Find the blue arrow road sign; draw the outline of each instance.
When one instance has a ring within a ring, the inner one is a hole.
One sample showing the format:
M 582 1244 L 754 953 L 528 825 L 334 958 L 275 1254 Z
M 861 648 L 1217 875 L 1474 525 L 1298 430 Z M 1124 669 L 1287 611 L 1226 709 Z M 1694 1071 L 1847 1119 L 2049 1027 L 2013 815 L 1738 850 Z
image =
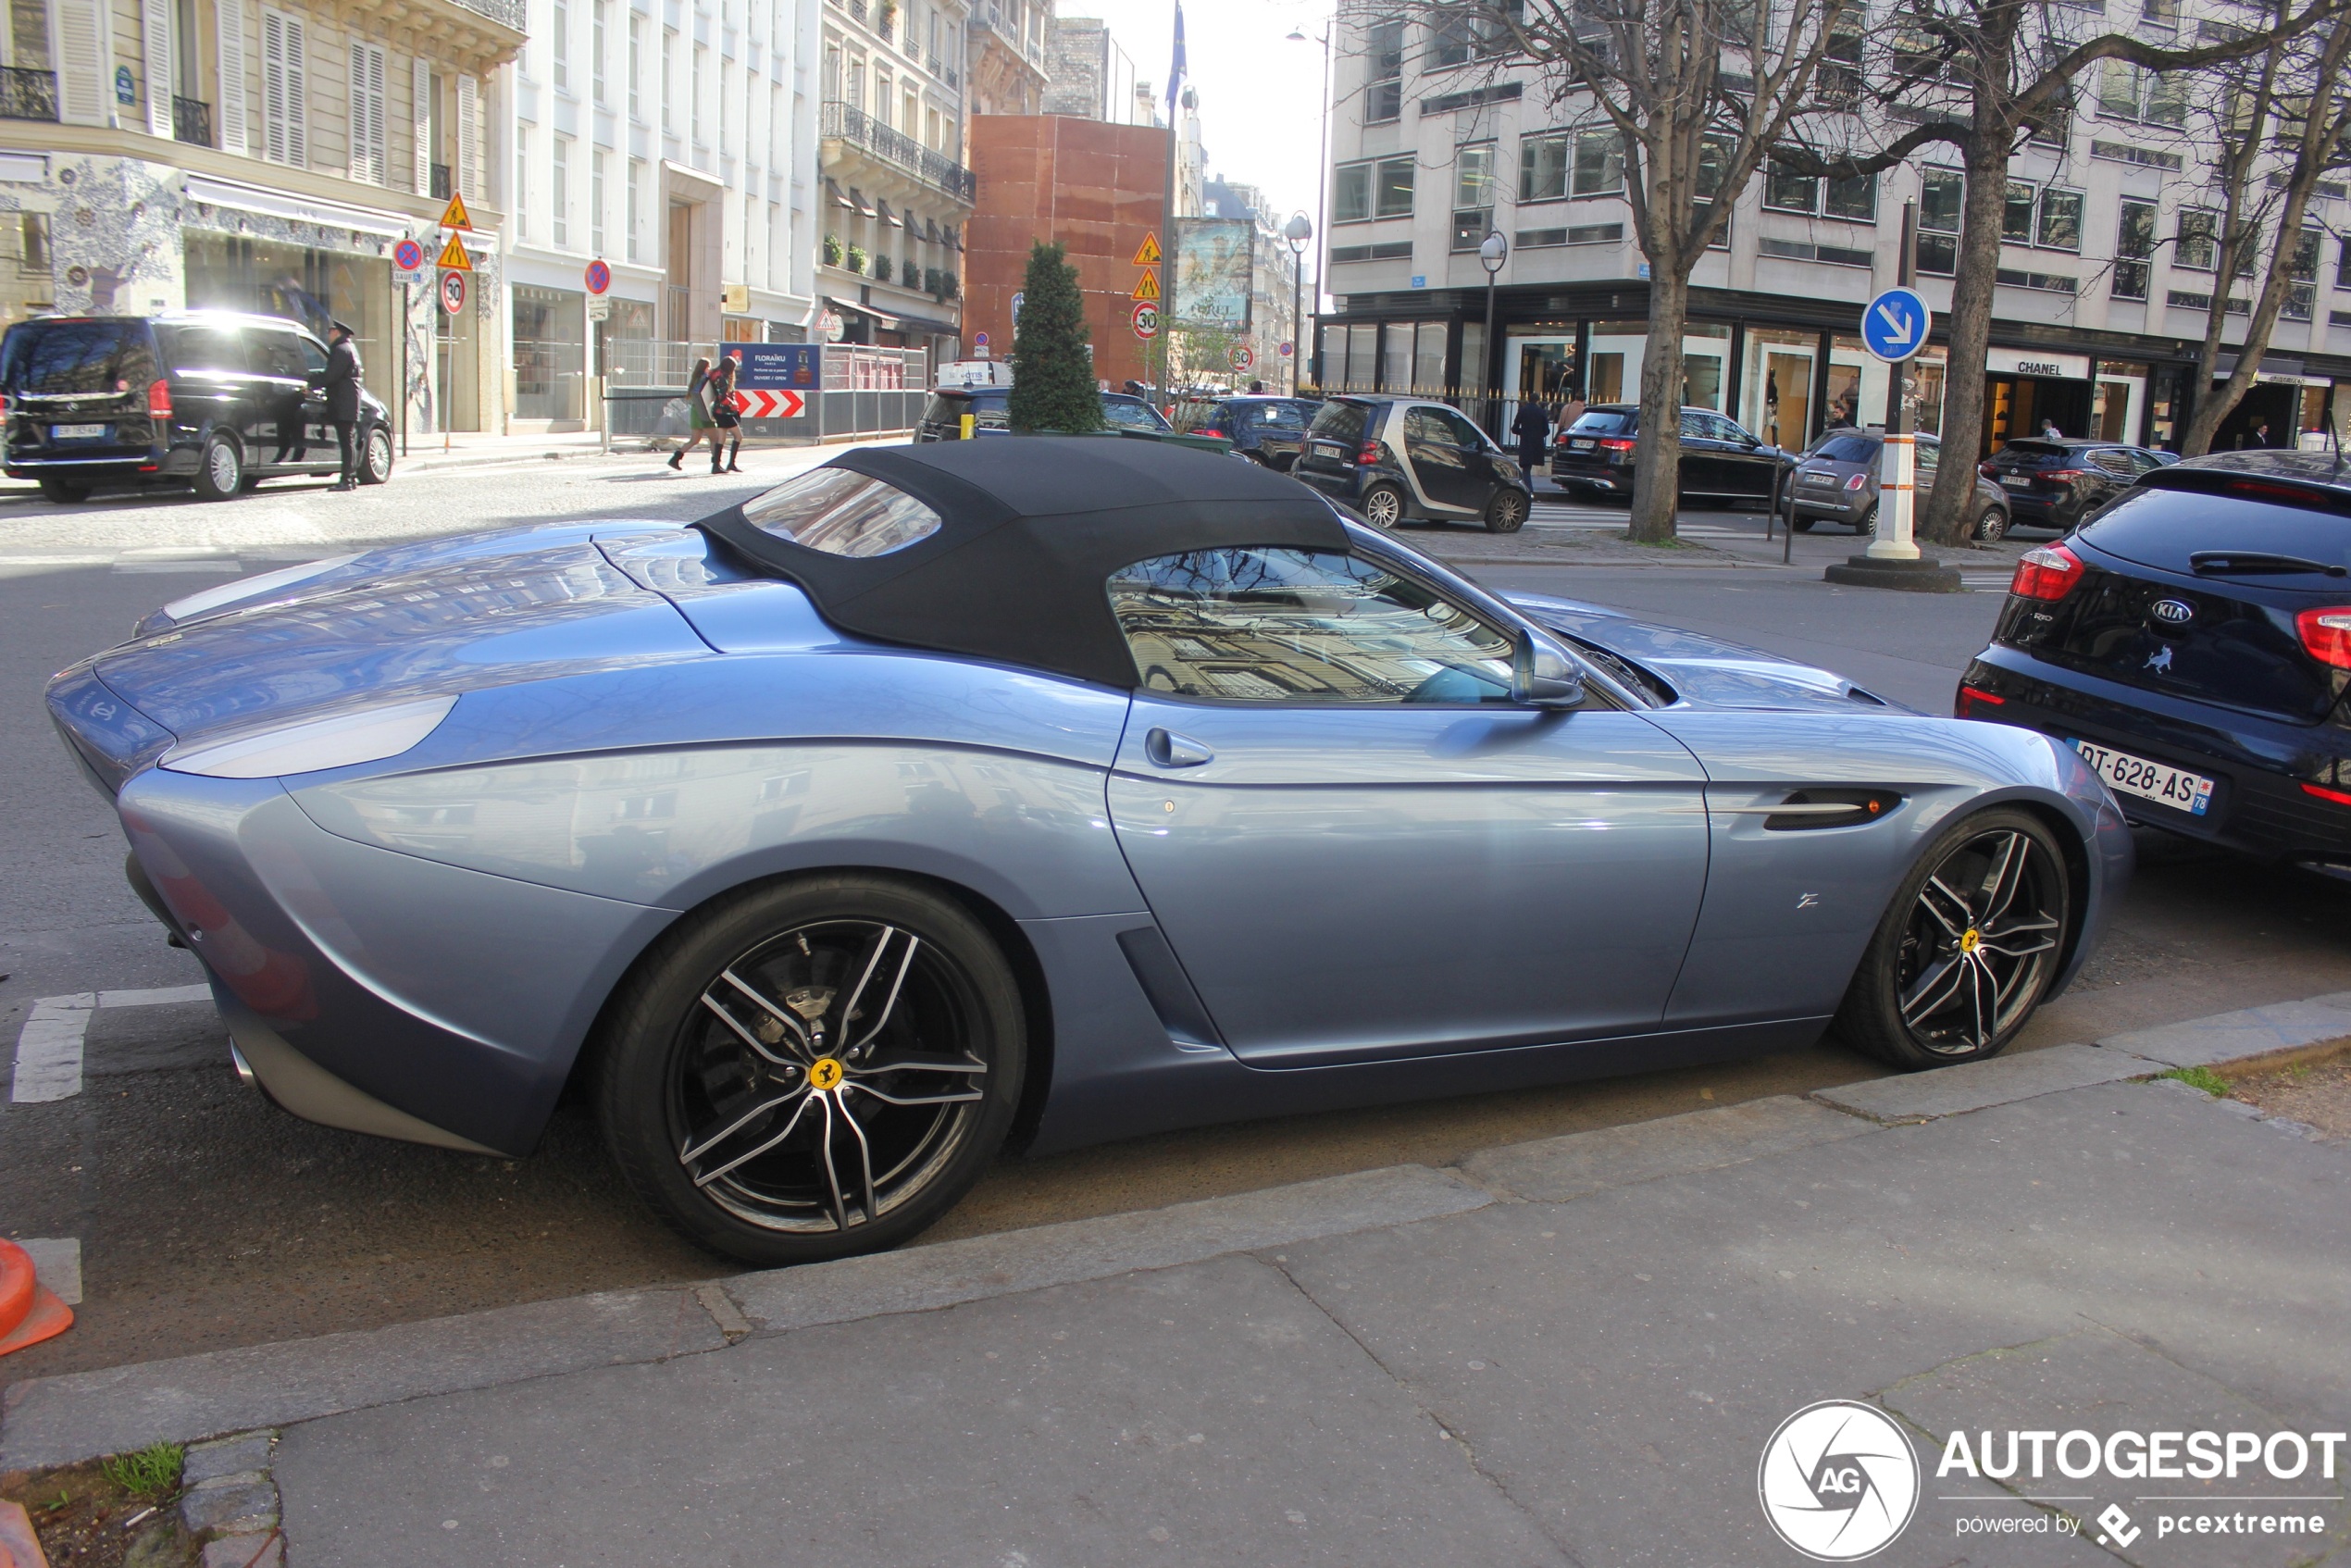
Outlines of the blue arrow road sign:
M 1913 357 L 1925 346 L 1932 322 L 1932 313 L 1925 300 L 1913 289 L 1897 286 L 1878 293 L 1867 305 L 1861 322 L 1861 335 L 1870 353 L 1883 362 L 1898 363 Z

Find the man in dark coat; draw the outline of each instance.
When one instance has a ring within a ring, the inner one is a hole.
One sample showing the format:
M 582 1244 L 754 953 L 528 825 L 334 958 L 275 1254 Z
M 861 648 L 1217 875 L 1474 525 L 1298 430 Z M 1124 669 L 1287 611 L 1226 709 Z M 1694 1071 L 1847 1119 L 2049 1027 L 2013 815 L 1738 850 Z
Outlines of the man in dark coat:
M 1511 429 L 1519 442 L 1519 458 L 1523 475 L 1531 486 L 1535 468 L 1545 462 L 1551 426 L 1549 411 L 1538 400 L 1530 397 L 1522 401 Z
M 336 429 L 341 459 L 340 475 L 334 491 L 355 490 L 357 468 L 355 439 L 361 416 L 360 391 L 362 367 L 351 328 L 337 320 L 330 328 L 330 348 L 325 383 L 329 417 Z

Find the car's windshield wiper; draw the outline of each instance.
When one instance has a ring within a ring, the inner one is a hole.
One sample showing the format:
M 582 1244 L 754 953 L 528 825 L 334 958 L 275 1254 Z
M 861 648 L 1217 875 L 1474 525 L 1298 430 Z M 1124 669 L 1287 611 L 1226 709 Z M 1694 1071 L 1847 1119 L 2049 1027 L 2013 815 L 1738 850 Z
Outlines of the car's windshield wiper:
M 2197 574 L 2294 574 L 2317 573 L 2337 578 L 2351 575 L 2351 567 L 2281 554 L 2252 552 L 2205 551 L 2192 554 L 2189 558 L 2192 569 Z

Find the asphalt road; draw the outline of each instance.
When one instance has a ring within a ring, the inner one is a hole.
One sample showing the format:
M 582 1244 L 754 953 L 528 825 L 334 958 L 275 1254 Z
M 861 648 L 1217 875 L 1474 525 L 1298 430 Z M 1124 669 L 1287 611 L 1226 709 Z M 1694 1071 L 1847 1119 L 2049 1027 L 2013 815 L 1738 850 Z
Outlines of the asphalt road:
M 73 1332 L 0 1363 L 2 1380 L 728 1271 L 651 1222 L 614 1178 L 584 1118 L 562 1113 L 534 1158 L 514 1163 L 379 1141 L 297 1123 L 241 1089 L 227 1067 L 225 1037 L 204 1003 L 140 1002 L 109 994 L 186 987 L 201 978 L 193 958 L 170 948 L 122 883 L 119 828 L 50 733 L 37 699 L 50 672 L 112 640 L 155 604 L 253 571 L 347 550 L 355 541 L 546 517 L 700 516 L 809 461 L 758 454 L 744 482 L 673 476 L 639 457 L 402 475 L 386 489 L 348 496 L 271 488 L 230 505 L 123 501 L 59 509 L 0 491 L 0 798 L 9 804 L 0 898 L 0 1055 L 11 1047 L 37 999 L 94 993 L 82 1092 L 55 1104 L 0 1104 L 0 1234 L 80 1240 L 86 1294 Z M 1760 516 L 1693 517 L 1694 548 L 1628 565 L 1610 540 L 1622 516 L 1550 503 L 1521 539 L 1500 542 L 1467 530 L 1416 530 L 1416 539 L 1497 587 L 1558 593 L 1711 631 L 1843 670 L 1893 698 L 1944 712 L 1958 671 L 1989 629 L 2011 549 L 1967 554 L 1977 592 L 1920 597 L 1828 588 L 1819 566 L 1856 548 L 1849 539 L 1799 536 L 1792 568 L 1760 537 Z M 931 1239 L 1227 1193 L 1402 1161 L 1448 1163 L 1483 1147 L 1874 1076 L 1872 1064 L 1824 1044 L 1745 1063 L 1549 1089 L 1205 1129 L 999 1166 Z M 2144 835 L 2142 874 L 2108 944 L 2072 992 L 2043 1011 L 2026 1048 L 2351 987 L 2351 889 Z

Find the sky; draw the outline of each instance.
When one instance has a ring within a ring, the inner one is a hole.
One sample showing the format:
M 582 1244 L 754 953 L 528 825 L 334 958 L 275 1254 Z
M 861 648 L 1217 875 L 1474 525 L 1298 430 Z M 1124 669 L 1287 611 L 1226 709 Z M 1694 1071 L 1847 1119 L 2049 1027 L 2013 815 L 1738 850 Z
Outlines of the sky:
M 1322 37 L 1335 8 L 1334 0 L 1184 0 L 1188 82 L 1199 90 L 1201 132 L 1211 176 L 1261 186 L 1276 210 L 1276 225 L 1297 209 L 1315 217 L 1322 143 L 1320 103 L 1323 77 Z M 1058 0 L 1058 16 L 1100 18 L 1135 66 L 1138 78 L 1151 82 L 1163 107 L 1173 31 L 1174 0 Z M 1308 35 L 1305 44 L 1285 41 L 1293 27 Z

